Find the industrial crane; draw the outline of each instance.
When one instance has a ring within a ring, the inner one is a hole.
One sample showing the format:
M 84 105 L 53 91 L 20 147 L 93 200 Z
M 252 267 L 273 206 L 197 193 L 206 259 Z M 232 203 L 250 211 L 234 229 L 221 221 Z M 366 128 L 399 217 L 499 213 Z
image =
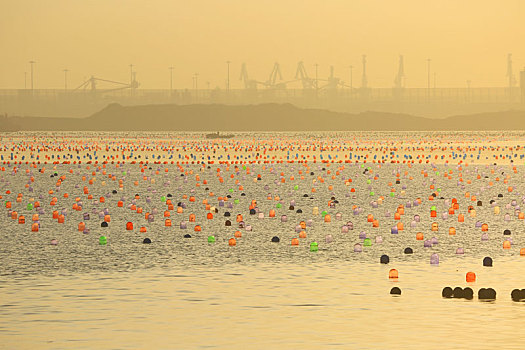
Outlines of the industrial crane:
M 404 81 L 403 81 L 405 76 L 404 73 L 404 64 L 403 55 L 400 55 L 399 58 L 399 65 L 398 72 L 395 78 L 394 82 L 394 86 L 396 89 L 400 89 L 404 87 Z
M 282 76 L 279 63 L 275 62 L 274 66 L 271 72 L 268 80 L 265 84 L 267 88 L 286 88 L 286 83 L 282 82 L 277 83 L 277 79 L 282 80 Z
M 264 84 L 262 83 L 257 81 L 249 78 L 246 66 L 246 63 L 243 63 L 241 68 L 241 72 L 239 80 L 242 80 L 244 83 L 245 89 L 256 90 L 257 88 L 257 84 Z
M 97 84 L 100 82 L 114 84 L 118 85 L 118 87 L 101 90 L 105 93 L 113 91 L 122 90 L 131 88 L 132 89 L 137 89 L 140 84 L 136 79 L 134 73 L 133 77 L 133 81 L 130 83 L 124 83 L 105 79 L 97 78 L 93 76 L 74 89 L 74 91 L 82 89 L 86 90 L 89 86 L 92 92 L 97 92 Z
M 296 72 L 295 79 L 301 80 L 304 89 L 314 89 L 315 87 L 315 80 L 309 77 L 304 66 L 304 65 L 303 61 L 300 61 L 297 66 L 297 70 Z
M 344 82 L 342 82 L 339 78 L 335 77 L 334 76 L 334 67 L 330 65 L 330 76 L 326 79 L 317 79 L 320 81 L 327 81 L 326 85 L 323 86 L 318 89 L 337 89 L 339 85 L 344 86 L 345 86 Z

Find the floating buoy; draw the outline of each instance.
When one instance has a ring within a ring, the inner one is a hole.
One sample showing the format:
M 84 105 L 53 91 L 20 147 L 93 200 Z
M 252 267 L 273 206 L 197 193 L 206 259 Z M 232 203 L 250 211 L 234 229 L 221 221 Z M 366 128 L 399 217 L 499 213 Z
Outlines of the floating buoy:
M 445 287 L 442 291 L 442 297 L 447 298 L 452 298 L 454 293 L 453 294 L 453 289 L 450 287 Z
M 397 279 L 398 277 L 398 271 L 395 269 L 391 269 L 389 272 L 389 278 L 392 279 Z
M 453 289 L 453 298 L 463 298 L 464 296 L 464 291 L 461 287 L 457 287 Z
M 511 293 L 511 299 L 516 302 L 521 300 L 523 299 L 521 293 L 522 292 L 518 289 L 513 289 Z
M 469 300 L 473 299 L 474 292 L 473 291 L 470 287 L 466 287 L 463 291 L 463 298 Z
M 476 280 L 476 274 L 473 272 L 467 272 L 466 277 L 466 282 L 475 282 Z
M 401 289 L 398 287 L 393 287 L 390 292 L 391 295 L 401 295 Z
M 486 288 L 481 288 L 478 292 L 478 299 L 483 300 L 492 300 L 496 299 L 496 292 L 494 289 L 490 288 L 484 289 Z
M 275 236 L 273 238 L 272 236 L 271 242 L 277 243 L 281 242 L 280 241 L 279 237 Z
M 493 266 L 493 262 L 492 258 L 488 257 L 485 257 L 483 260 L 483 266 L 487 267 L 491 267 Z
M 236 246 L 236 240 L 234 238 L 230 238 L 228 242 L 229 244 L 229 246 Z
M 104 236 L 100 236 L 99 239 L 99 244 L 102 245 L 106 245 L 107 243 L 107 238 Z
M 144 238 L 143 243 L 144 244 L 148 244 L 152 243 L 150 238 Z
M 316 242 L 311 242 L 310 245 L 310 251 L 315 252 L 319 251 L 318 250 L 318 243 Z
M 210 236 L 208 236 L 208 243 L 214 243 L 216 240 L 214 236 L 212 235 Z
M 387 255 L 382 255 L 380 258 L 380 263 L 383 264 L 388 264 L 389 262 L 389 256 Z

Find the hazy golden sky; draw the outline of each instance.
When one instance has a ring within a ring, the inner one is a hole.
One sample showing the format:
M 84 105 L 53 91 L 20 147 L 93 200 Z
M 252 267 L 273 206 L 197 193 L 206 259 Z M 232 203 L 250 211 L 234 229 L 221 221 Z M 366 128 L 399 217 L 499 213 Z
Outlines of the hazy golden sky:
M 23 88 L 25 71 L 29 82 L 30 60 L 35 60 L 35 88 L 62 88 L 64 84 L 64 68 L 69 69 L 69 87 L 75 87 L 92 75 L 110 80 L 129 81 L 129 64 L 133 62 L 142 88 L 169 88 L 169 66 L 174 65 L 174 88 L 192 88 L 192 74 L 198 73 L 199 87 L 206 87 L 206 82 L 224 89 L 226 78 L 226 61 L 231 60 L 231 88 L 242 87 L 239 79 L 241 63 L 246 61 L 250 77 L 259 80 L 267 80 L 274 62 L 280 62 L 284 80 L 293 80 L 298 60 L 304 61 L 310 77 L 315 75 L 314 63 L 319 63 L 319 78 L 328 77 L 330 64 L 334 66 L 336 75 L 345 81 L 349 80 L 349 66 L 354 65 L 353 85 L 359 87 L 361 82 L 361 54 L 368 56 L 368 78 L 370 87 L 391 87 L 397 70 L 399 53 L 405 56 L 406 87 L 425 87 L 427 83 L 427 58 L 431 58 L 432 77 L 436 71 L 437 86 L 464 87 L 469 79 L 473 86 L 502 86 L 506 84 L 506 53 L 513 53 L 515 76 L 525 65 L 525 0 L 249 0 L 0 0 L 0 88 Z

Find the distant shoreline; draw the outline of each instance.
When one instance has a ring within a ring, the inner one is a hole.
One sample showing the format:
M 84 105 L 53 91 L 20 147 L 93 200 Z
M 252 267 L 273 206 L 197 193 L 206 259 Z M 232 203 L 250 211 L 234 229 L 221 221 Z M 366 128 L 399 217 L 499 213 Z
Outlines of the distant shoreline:
M 0 116 L 0 132 L 31 131 L 123 131 L 142 131 L 153 132 L 157 131 L 184 132 L 284 132 L 371 131 L 494 131 L 525 130 L 525 110 L 517 110 L 453 116 L 443 119 L 433 119 L 405 114 L 376 112 L 372 111 L 355 114 L 334 112 L 326 110 L 298 108 L 290 104 L 278 104 L 271 103 L 255 105 L 172 105 L 161 105 L 122 106 L 118 104 L 111 104 L 97 113 L 85 118 L 10 117 Z

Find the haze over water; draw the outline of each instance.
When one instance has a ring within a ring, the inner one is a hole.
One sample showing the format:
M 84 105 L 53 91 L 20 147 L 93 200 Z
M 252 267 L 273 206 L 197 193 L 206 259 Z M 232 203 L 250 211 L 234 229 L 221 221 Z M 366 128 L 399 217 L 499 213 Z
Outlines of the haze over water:
M 0 349 L 523 349 L 525 302 L 525 132 L 520 124 L 525 115 L 525 2 L 521 0 L 474 0 L 429 2 L 417 0 L 275 0 L 117 1 L 19 0 L 0 3 Z

